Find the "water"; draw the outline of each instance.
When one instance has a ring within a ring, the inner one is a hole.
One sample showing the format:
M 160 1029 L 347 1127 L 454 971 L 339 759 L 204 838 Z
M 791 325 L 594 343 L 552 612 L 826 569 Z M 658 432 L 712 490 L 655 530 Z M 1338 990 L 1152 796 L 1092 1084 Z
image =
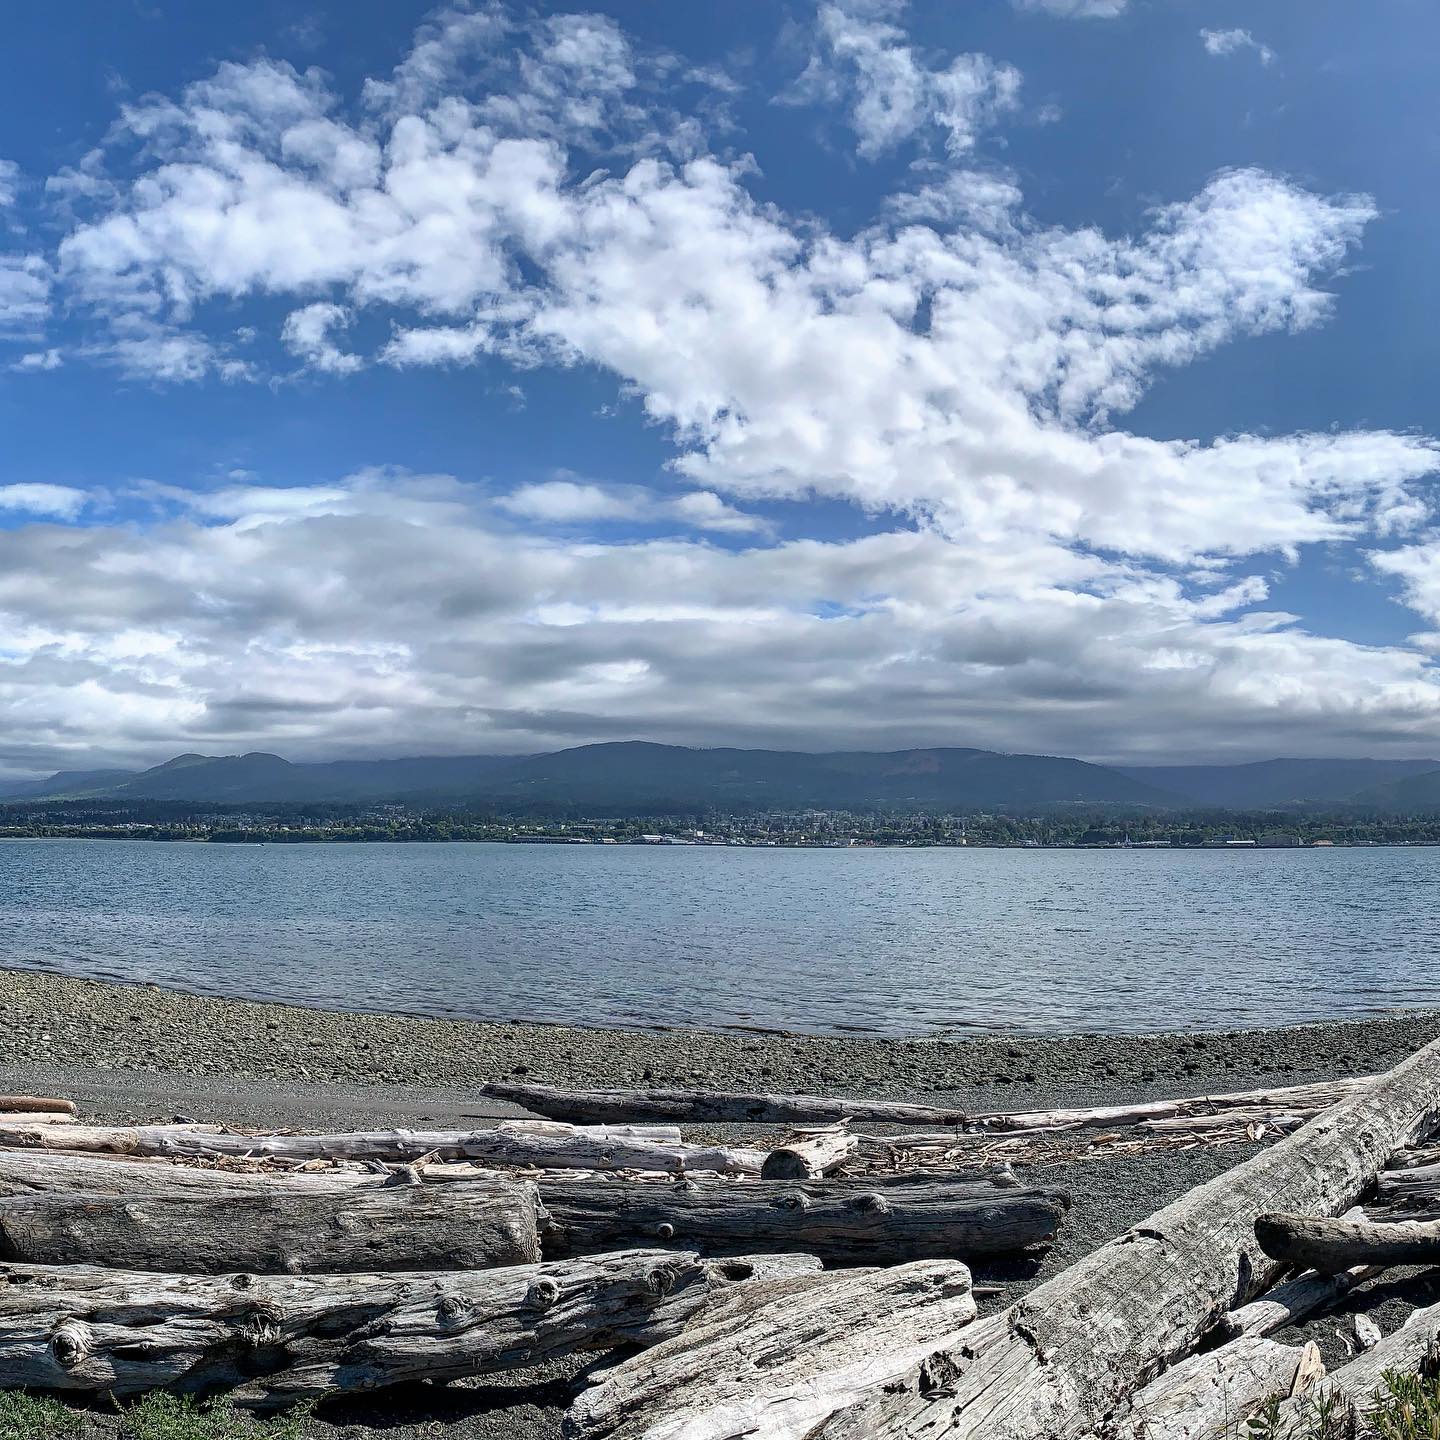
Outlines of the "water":
M 0 840 L 0 965 L 336 1008 L 628 1026 L 660 1024 L 908 1034 L 970 1029 L 1023 1032 L 1234 1027 L 1371 1014 L 1402 1005 L 1440 1006 L 1434 937 L 1440 933 L 1440 848 L 1270 851 L 812 850 L 484 845 L 228 845 Z

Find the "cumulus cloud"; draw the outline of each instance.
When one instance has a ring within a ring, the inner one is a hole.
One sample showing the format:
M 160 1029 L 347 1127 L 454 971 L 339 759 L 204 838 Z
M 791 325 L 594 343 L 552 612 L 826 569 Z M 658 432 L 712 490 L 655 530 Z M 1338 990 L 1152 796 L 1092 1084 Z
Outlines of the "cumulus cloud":
M 0 158 L 0 208 L 5 208 L 14 204 L 18 195 L 21 176 L 20 167 L 16 162 Z
M 282 341 L 288 349 L 299 357 L 311 368 L 333 374 L 347 374 L 363 367 L 364 361 L 360 356 L 340 350 L 332 337 L 334 331 L 343 329 L 353 321 L 353 314 L 344 307 L 330 302 L 316 302 L 291 313 L 287 318 L 282 329 Z
M 61 368 L 64 362 L 61 350 L 57 347 L 51 347 L 44 350 L 25 352 L 9 368 L 19 372 L 40 372 L 51 371 Z
M 1320 194 L 1261 169 L 1230 170 L 1154 209 L 1129 235 L 1043 225 L 1027 213 L 1016 177 L 954 159 L 1015 102 L 1019 76 L 984 56 L 928 57 L 908 40 L 892 6 L 823 5 L 808 94 L 841 107 L 866 155 L 916 141 L 922 165 L 870 224 L 840 234 L 757 193 L 754 166 L 675 118 L 652 88 L 666 67 L 602 17 L 553 15 L 526 22 L 494 7 L 442 12 L 393 71 L 348 98 L 320 74 L 264 58 L 126 108 L 100 160 L 64 191 L 75 217 L 58 250 L 58 284 L 98 330 L 89 350 L 134 374 L 179 383 L 249 372 L 215 317 L 251 298 L 284 305 L 274 338 L 309 365 L 340 377 L 364 364 L 580 368 L 609 377 L 671 443 L 676 489 L 613 485 L 564 474 L 507 490 L 382 469 L 285 488 L 247 479 L 205 490 L 144 486 L 154 524 L 24 525 L 0 533 L 0 619 L 8 639 L 0 698 L 53 748 L 105 731 L 129 749 L 267 746 L 304 754 L 411 748 L 524 748 L 629 735 L 702 743 L 962 743 L 1095 754 L 1350 749 L 1361 734 L 1393 748 L 1434 732 L 1440 689 L 1428 657 L 1411 647 L 1364 647 L 1310 632 L 1299 617 L 1267 608 L 1261 569 L 1338 540 L 1377 548 L 1423 612 L 1433 441 L 1389 430 L 1155 440 L 1123 424 L 1156 376 L 1246 336 L 1322 325 L 1336 301 L 1330 289 L 1376 214 L 1367 196 Z M 856 513 L 860 539 L 776 539 L 818 524 L 817 499 Z M 794 524 L 773 531 L 745 507 L 788 503 Z M 1098 17 L 1124 6 L 1050 0 L 1049 11 Z
M 29 514 L 64 519 L 74 519 L 88 503 L 90 498 L 82 489 L 46 483 L 11 483 L 0 485 L 0 510 L 17 511 Z
M 737 533 L 765 532 L 770 528 L 764 520 L 728 504 L 711 491 L 692 491 L 674 497 L 636 486 L 614 486 L 568 477 L 526 484 L 497 499 L 500 509 L 521 518 L 559 525 L 572 525 L 587 522 L 623 521 L 638 523 L 678 524 L 693 529 Z
M 864 0 L 821 4 L 815 28 L 820 49 L 792 89 L 780 98 L 787 103 L 838 102 L 846 105 L 861 155 L 871 159 L 932 128 L 944 133 L 948 151 L 959 154 L 973 148 L 979 133 L 1006 112 L 1017 108 L 1021 77 L 1015 68 L 980 54 L 961 54 L 943 68 L 931 68 L 908 42 L 904 31 L 884 17 L 893 7 Z
M 1238 28 L 1226 29 L 1202 29 L 1199 33 L 1206 52 L 1212 56 L 1221 57 L 1228 56 L 1244 50 L 1253 50 L 1262 65 L 1269 66 L 1276 57 L 1271 47 L 1255 40 L 1249 30 Z

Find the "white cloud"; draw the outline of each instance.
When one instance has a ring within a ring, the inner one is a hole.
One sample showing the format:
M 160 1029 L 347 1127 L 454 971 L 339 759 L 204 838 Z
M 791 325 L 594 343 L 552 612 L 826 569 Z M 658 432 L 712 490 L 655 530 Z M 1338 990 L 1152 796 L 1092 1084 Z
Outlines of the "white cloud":
M 0 713 L 24 714 L 39 745 L 103 725 L 134 751 L 163 743 L 294 750 L 527 747 L 625 735 L 796 744 L 974 743 L 1092 754 L 1343 749 L 1421 744 L 1440 716 L 1436 672 L 1416 649 L 1352 646 L 1263 608 L 1266 586 L 1233 562 L 1341 540 L 1381 546 L 1423 612 L 1432 441 L 1388 430 L 1155 441 L 1122 425 L 1155 376 L 1247 335 L 1315 327 L 1376 209 L 1366 196 L 1322 196 L 1259 169 L 1225 171 L 1123 235 L 1042 225 L 1027 213 L 1015 177 L 929 157 L 873 224 L 839 234 L 758 194 L 748 158 L 707 152 L 701 130 L 661 145 L 672 118 L 648 90 L 660 68 L 605 19 L 553 16 L 518 29 L 497 10 L 475 10 L 435 19 L 359 118 L 321 77 L 263 59 L 126 110 L 105 164 L 65 193 L 80 215 L 59 249 L 67 303 L 90 307 L 103 334 L 92 346 L 133 374 L 179 380 L 242 374 L 229 302 L 263 298 L 290 311 L 279 338 L 309 362 L 341 374 L 363 363 L 583 367 L 609 377 L 672 442 L 680 492 L 558 476 L 495 499 L 454 479 L 383 471 L 282 489 L 243 479 L 206 492 L 149 489 L 157 526 L 26 527 L 0 534 L 0 622 L 20 658 L 0 668 Z M 825 55 L 806 83 L 842 104 L 866 154 L 933 135 L 960 152 L 1013 100 L 1018 79 L 982 56 L 940 63 L 919 53 L 884 9 L 827 6 Z M 802 529 L 817 498 L 848 503 L 876 533 L 851 541 L 777 540 L 745 503 L 788 500 Z M 334 335 L 354 317 L 353 337 L 389 329 L 376 355 L 342 351 Z
M 61 351 L 57 348 L 52 347 L 41 351 L 27 352 L 11 365 L 10 369 L 22 372 L 38 372 L 51 371 L 61 368 L 64 362 Z
M 13 161 L 0 158 L 0 209 L 7 208 L 14 204 L 18 196 L 21 173 L 19 165 Z
M 0 335 L 35 335 L 40 333 L 50 309 L 51 272 L 49 266 L 41 256 L 30 254 L 0 254 Z
M 1254 50 L 1262 65 L 1269 66 L 1276 56 L 1270 47 L 1255 40 L 1248 30 L 1236 28 L 1222 30 L 1202 29 L 1199 34 L 1207 54 L 1218 57 L 1228 56 L 1245 49 Z
M 1091 19 L 1109 19 L 1118 17 L 1128 9 L 1129 0 L 1011 0 L 1012 5 L 1018 10 L 1043 12 L 1062 18 Z
M 12 483 L 0 485 L 0 510 L 22 511 L 27 514 L 65 519 L 75 519 L 89 502 L 90 497 L 82 490 L 67 486 L 45 483 Z
M 1016 69 L 979 54 L 958 54 L 943 70 L 928 67 L 898 26 L 883 17 L 891 7 L 855 0 L 820 4 L 815 32 L 820 49 L 790 93 L 780 98 L 787 103 L 842 102 L 847 106 L 861 155 L 872 159 L 933 127 L 945 133 L 949 153 L 960 154 L 972 148 L 979 134 L 1003 113 L 1017 109 L 1021 77 Z
M 735 533 L 766 532 L 769 528 L 765 521 L 729 505 L 713 492 L 695 491 L 673 497 L 637 486 L 609 486 L 570 477 L 525 484 L 496 501 L 500 508 L 517 517 L 558 525 L 572 525 L 590 522 L 622 521 L 643 524 L 675 524 L 694 529 Z
M 326 302 L 317 302 L 290 313 L 282 328 L 282 341 L 289 350 L 303 360 L 310 368 L 337 375 L 349 374 L 363 367 L 364 361 L 360 356 L 341 351 L 332 338 L 332 332 L 346 327 L 353 322 L 353 314 L 343 306 Z
M 806 540 L 734 550 L 675 539 L 610 544 L 494 530 L 454 480 L 376 473 L 294 491 L 247 484 L 181 505 L 180 517 L 147 532 L 128 525 L 0 530 L 0 612 L 8 642 L 0 673 L 0 712 L 27 722 L 8 728 L 0 758 L 43 767 L 85 738 L 118 759 L 156 759 L 169 748 L 235 750 L 267 744 L 297 756 L 435 749 L 527 748 L 638 734 L 688 743 L 887 745 L 954 742 L 1110 756 L 1350 748 L 1357 733 L 1383 734 L 1386 749 L 1426 744 L 1440 697 L 1420 655 L 1310 636 L 1283 615 L 1246 611 L 1264 596 L 1263 582 L 1193 589 L 1173 578 L 1038 540 L 1002 547 L 947 538 L 932 530 L 898 531 L 841 543 Z

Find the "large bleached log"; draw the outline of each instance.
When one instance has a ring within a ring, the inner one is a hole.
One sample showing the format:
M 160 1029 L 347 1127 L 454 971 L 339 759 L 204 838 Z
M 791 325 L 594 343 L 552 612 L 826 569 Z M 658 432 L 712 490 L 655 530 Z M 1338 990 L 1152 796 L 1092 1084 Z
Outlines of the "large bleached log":
M 813 1272 L 816 1262 L 799 1257 L 705 1261 L 690 1253 L 638 1251 L 593 1258 L 489 1270 L 415 1274 L 252 1278 L 163 1275 L 79 1266 L 0 1265 L 0 1372 L 7 1386 L 128 1395 L 163 1387 L 185 1392 L 229 1389 L 241 1404 L 280 1405 L 338 1390 L 366 1390 L 403 1381 L 455 1379 L 532 1365 L 577 1350 L 599 1350 L 671 1336 L 706 1304 L 753 1278 Z
M 621 1168 L 668 1172 L 693 1170 L 758 1175 L 766 1157 L 763 1151 L 738 1147 L 694 1145 L 635 1133 L 634 1127 L 578 1127 L 526 1121 L 502 1122 L 494 1128 L 470 1131 L 397 1130 L 330 1134 L 245 1134 L 190 1125 L 121 1126 L 7 1127 L 0 1115 L 0 1146 L 102 1152 L 144 1156 L 224 1156 L 275 1157 L 294 1160 L 345 1159 L 408 1162 L 424 1156 L 554 1168 L 612 1169 Z
M 1278 1277 L 1279 1265 L 1261 1251 L 1252 1229 L 1259 1214 L 1278 1208 L 1302 1215 L 1335 1215 L 1353 1204 L 1391 1153 L 1416 1138 L 1440 1103 L 1440 1042 L 1436 1042 L 1266 1150 L 1178 1200 L 1045 1283 L 1008 1309 L 969 1328 L 959 1346 L 938 1348 L 899 1382 L 817 1428 L 826 1440 L 897 1440 L 901 1437 L 983 1437 L 987 1440 L 1056 1440 L 1099 1430 L 1145 1380 L 1189 1351 L 1225 1312 L 1243 1303 Z
M 761 1178 L 771 1180 L 816 1178 L 841 1166 L 859 1150 L 859 1138 L 844 1128 L 835 1127 L 789 1137 L 783 1143 L 766 1154 L 761 1170 Z
M 1272 1398 L 1306 1394 L 1323 1378 L 1325 1371 L 1318 1349 L 1312 1342 L 1297 1348 L 1258 1337 L 1242 1337 L 1213 1351 L 1182 1360 L 1136 1394 L 1131 1412 L 1110 1432 L 1116 1440 L 1219 1440 L 1236 1432 Z
M 155 1195 L 45 1195 L 0 1201 L 0 1259 L 46 1264 L 82 1263 L 136 1270 L 213 1274 L 248 1272 L 258 1274 L 491 1268 L 539 1261 L 538 1202 L 533 1185 L 505 1180 L 478 1180 L 455 1186 L 407 1186 L 310 1192 L 273 1186 L 247 1194 L 228 1190 L 209 1197 Z
M 661 1185 L 646 1182 L 541 1180 L 538 1187 L 548 1219 L 543 1226 L 542 1245 L 546 1256 L 596 1252 L 638 1245 L 672 1244 L 712 1254 L 755 1250 L 800 1250 L 834 1263 L 890 1263 L 936 1257 L 963 1258 L 1009 1252 L 1051 1241 L 1070 1203 L 1063 1192 L 1011 1188 L 941 1175 L 925 1174 L 805 1183 L 690 1181 Z
M 578 1397 L 565 1421 L 569 1440 L 768 1440 L 805 1434 L 812 1423 L 902 1370 L 933 1344 L 952 1342 L 976 1314 L 968 1270 L 956 1261 L 930 1260 L 884 1270 L 841 1272 L 782 1289 L 759 1287 L 752 1298 L 744 1292 L 688 1325 L 678 1336 L 605 1372 L 596 1386 Z
M 655 1118 L 695 1123 L 722 1122 L 824 1124 L 847 1119 L 909 1125 L 936 1125 L 989 1132 L 1125 1126 L 1192 1115 L 1249 1108 L 1279 1112 L 1317 1112 L 1367 1083 L 1373 1076 L 1329 1082 L 1123 1105 L 1024 1112 L 971 1113 L 952 1107 L 936 1107 L 892 1101 L 746 1092 L 728 1092 L 679 1089 L 641 1090 L 594 1089 L 570 1090 L 508 1079 L 482 1086 L 483 1094 L 515 1103 L 553 1119 L 580 1123 Z
M 1413 1264 L 1432 1264 L 1440 1259 L 1440 1221 L 1402 1221 L 1380 1224 L 1364 1219 L 1330 1219 L 1271 1212 L 1256 1218 L 1256 1236 L 1263 1250 L 1273 1259 L 1310 1267 L 1323 1274 L 1337 1274 L 1357 1265 L 1382 1266 Z

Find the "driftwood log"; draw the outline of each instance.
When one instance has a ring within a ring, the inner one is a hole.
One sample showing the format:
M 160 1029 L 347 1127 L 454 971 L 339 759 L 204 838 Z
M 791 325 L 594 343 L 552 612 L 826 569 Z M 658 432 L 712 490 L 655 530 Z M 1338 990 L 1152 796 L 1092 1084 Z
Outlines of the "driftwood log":
M 976 1314 L 968 1270 L 958 1262 L 933 1260 L 881 1270 L 828 1273 L 790 1286 L 764 1287 L 736 1295 L 689 1324 L 679 1335 L 603 1373 L 598 1384 L 578 1397 L 565 1421 L 569 1440 L 709 1440 L 743 1436 L 750 1440 L 805 1434 L 812 1423 L 904 1369 L 930 1347 L 955 1340 Z
M 1377 1223 L 1364 1219 L 1310 1217 L 1271 1212 L 1256 1218 L 1256 1237 L 1265 1253 L 1274 1259 L 1312 1268 L 1320 1273 L 1332 1275 L 1356 1266 L 1383 1266 L 1413 1264 L 1432 1264 L 1440 1259 L 1440 1221 L 1417 1220 Z
M 1318 1348 L 1312 1342 L 1297 1348 L 1250 1335 L 1235 1340 L 1211 1352 L 1184 1359 L 1136 1393 L 1130 1414 L 1109 1433 L 1117 1440 L 1220 1440 L 1243 1430 L 1244 1423 L 1272 1398 L 1304 1395 L 1326 1375 Z
M 817 1183 L 686 1181 L 663 1185 L 645 1182 L 540 1180 L 539 1191 L 548 1218 L 542 1226 L 542 1246 L 546 1257 L 668 1243 L 709 1254 L 799 1250 L 839 1263 L 889 1263 L 939 1257 L 965 1258 L 1013 1251 L 1050 1242 L 1071 1202 L 1063 1192 L 1011 1188 L 933 1174 L 835 1179 Z
M 208 1197 L 228 1193 L 270 1193 L 278 1189 L 308 1193 L 332 1193 L 387 1184 L 387 1177 L 371 1172 L 338 1170 L 253 1174 L 203 1168 L 152 1157 L 123 1157 L 101 1154 L 71 1154 L 55 1150 L 0 1150 L 0 1198 L 73 1192 L 114 1195 L 163 1193 L 174 1198 L 189 1195 Z
M 170 1157 L 221 1156 L 271 1157 L 294 1160 L 329 1159 L 379 1160 L 403 1163 L 426 1156 L 553 1168 L 628 1169 L 670 1172 L 693 1170 L 758 1175 L 766 1157 L 763 1151 L 738 1147 L 692 1145 L 638 1133 L 635 1127 L 564 1127 L 551 1122 L 505 1121 L 493 1128 L 470 1131 L 395 1130 L 330 1134 L 240 1133 L 192 1125 L 118 1126 L 7 1126 L 0 1115 L 0 1146 Z
M 823 1440 L 892 1440 L 918 1436 L 1018 1440 L 1079 1435 L 1102 1429 L 1118 1406 L 1158 1369 L 1186 1355 L 1226 1311 L 1242 1304 L 1277 1278 L 1280 1266 L 1264 1254 L 1253 1235 L 1256 1216 L 1279 1207 L 1299 1215 L 1334 1215 L 1353 1204 L 1392 1152 L 1417 1138 L 1440 1103 L 1440 1046 L 1437 1041 L 1273 1146 L 1185 1196 L 1042 1285 L 1005 1311 L 970 1327 L 959 1347 L 938 1347 L 898 1382 L 816 1427 Z
M 837 1168 L 854 1155 L 859 1148 L 859 1138 L 841 1126 L 788 1137 L 783 1143 L 767 1153 L 760 1172 L 762 1179 L 775 1180 L 815 1178 Z
M 968 1119 L 964 1111 L 901 1102 L 753 1092 L 717 1092 L 687 1089 L 638 1090 L 596 1089 L 568 1090 L 540 1084 L 506 1080 L 483 1085 L 482 1093 L 556 1120 L 584 1123 L 631 1120 L 641 1118 L 671 1120 L 684 1123 L 759 1123 L 821 1125 L 845 1120 L 924 1125 L 960 1125 Z
M 1428 1370 L 1440 1341 L 1440 1304 L 1414 1311 L 1400 1328 L 1319 1381 L 1308 1394 L 1295 1397 L 1281 1406 L 1275 1427 L 1266 1431 L 1267 1440 L 1313 1440 L 1317 1433 L 1316 1421 L 1322 1405 L 1330 1407 L 1335 1428 L 1325 1433 L 1340 1436 L 1353 1435 L 1358 1427 L 1354 1423 L 1371 1409 L 1377 1396 L 1385 1393 L 1385 1373 L 1412 1374 Z
M 1440 1164 L 1432 1163 L 1423 1166 L 1387 1170 L 1378 1177 L 1377 1190 L 1379 1202 L 1384 1205 L 1421 1210 L 1440 1212 Z
M 538 1262 L 538 1201 L 532 1185 L 504 1180 L 482 1180 L 454 1186 L 392 1186 L 334 1191 L 303 1191 L 273 1185 L 247 1193 L 219 1192 L 212 1196 L 52 1194 L 0 1201 L 0 1260 L 46 1264 L 82 1263 L 134 1270 L 213 1274 L 244 1272 L 263 1274 L 368 1271 L 470 1270 Z
M 676 1089 L 652 1090 L 585 1089 L 571 1090 L 512 1080 L 493 1082 L 481 1088 L 486 1095 L 515 1103 L 540 1115 L 577 1123 L 648 1118 L 697 1123 L 730 1122 L 797 1124 L 823 1124 L 847 1119 L 922 1126 L 935 1125 L 984 1132 L 1049 1130 L 1092 1127 L 1115 1127 L 1244 1109 L 1282 1113 L 1315 1113 L 1356 1090 L 1373 1076 L 1331 1082 L 1122 1105 L 1045 1111 L 980 1113 L 892 1101 L 746 1092 L 728 1092 Z
M 1245 1335 L 1262 1336 L 1269 1335 L 1337 1302 L 1358 1285 L 1380 1273 L 1381 1266 L 1361 1266 L 1331 1274 L 1322 1274 L 1308 1270 L 1283 1282 L 1256 1299 L 1228 1313 L 1221 1322 L 1224 1332 L 1233 1338 Z
M 67 1099 L 21 1095 L 0 1096 L 0 1112 L 42 1113 L 72 1116 L 76 1113 L 76 1106 L 74 1102 Z
M 751 1280 L 813 1272 L 818 1262 L 795 1256 L 706 1262 L 689 1253 L 636 1251 L 590 1259 L 489 1270 L 415 1274 L 253 1278 L 162 1275 L 78 1266 L 53 1267 L 0 1265 L 0 1371 L 8 1386 L 129 1395 L 164 1387 L 187 1393 L 225 1389 L 242 1405 L 281 1405 L 336 1390 L 367 1390 L 403 1381 L 455 1379 L 532 1365 L 554 1356 L 668 1337 L 713 1299 Z

